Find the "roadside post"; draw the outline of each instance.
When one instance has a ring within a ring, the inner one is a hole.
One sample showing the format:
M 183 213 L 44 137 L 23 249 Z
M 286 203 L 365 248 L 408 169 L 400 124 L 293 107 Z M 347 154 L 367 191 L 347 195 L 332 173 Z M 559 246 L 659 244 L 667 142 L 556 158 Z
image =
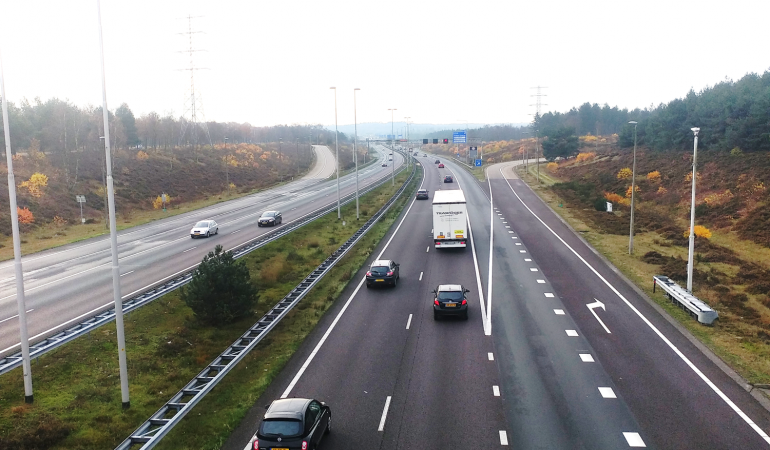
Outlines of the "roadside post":
M 161 197 L 162 199 L 163 211 L 166 212 L 167 195 L 164 192 Z
M 79 204 L 80 206 L 81 224 L 85 224 L 85 220 L 83 216 L 83 206 L 82 206 L 86 201 L 85 196 L 83 195 L 76 195 L 76 200 Z

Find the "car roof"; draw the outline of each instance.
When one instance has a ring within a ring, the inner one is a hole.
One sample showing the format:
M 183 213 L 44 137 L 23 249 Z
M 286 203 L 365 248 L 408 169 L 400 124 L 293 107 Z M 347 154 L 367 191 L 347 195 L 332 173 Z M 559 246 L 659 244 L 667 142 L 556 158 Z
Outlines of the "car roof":
M 463 290 L 462 285 L 456 284 L 446 284 L 442 285 L 439 285 L 437 290 L 440 291 L 461 291 Z
M 418 192 L 427 192 L 428 190 L 429 189 L 424 189 L 424 188 L 422 189 L 418 189 Z
M 373 266 L 386 266 L 390 264 L 391 262 L 391 260 L 376 260 L 370 265 Z
M 265 419 L 286 418 L 301 420 L 308 405 L 312 400 L 303 398 L 291 398 L 287 399 L 281 399 L 273 401 L 264 416 Z
M 263 215 L 268 214 L 275 214 L 279 212 L 275 210 L 270 210 L 269 211 L 265 211 L 261 214 Z

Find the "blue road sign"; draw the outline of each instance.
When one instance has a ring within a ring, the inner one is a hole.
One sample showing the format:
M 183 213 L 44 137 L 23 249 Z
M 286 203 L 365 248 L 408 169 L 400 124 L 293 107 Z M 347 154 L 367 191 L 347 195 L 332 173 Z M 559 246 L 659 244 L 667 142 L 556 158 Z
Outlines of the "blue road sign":
M 482 160 L 480 159 L 476 159 L 475 162 L 475 166 L 477 167 L 481 167 L 482 165 Z
M 460 156 L 460 153 L 456 153 L 456 155 L 459 159 Z
M 465 143 L 467 142 L 467 138 L 466 131 L 460 131 L 458 132 L 453 132 L 453 143 Z

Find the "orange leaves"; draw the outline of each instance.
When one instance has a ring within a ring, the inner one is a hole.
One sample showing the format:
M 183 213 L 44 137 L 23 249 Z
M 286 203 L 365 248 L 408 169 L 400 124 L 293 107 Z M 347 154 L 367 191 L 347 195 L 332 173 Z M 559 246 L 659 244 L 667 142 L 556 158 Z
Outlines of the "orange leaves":
M 576 158 L 576 160 L 578 163 L 591 160 L 595 158 L 597 153 L 593 152 L 586 152 L 584 153 L 579 153 Z
M 661 178 L 661 175 L 659 171 L 652 171 L 654 172 L 649 172 L 647 175 L 647 180 L 650 181 L 655 182 L 659 182 Z
M 657 194 L 662 195 L 667 193 L 668 191 L 665 187 L 661 186 L 660 185 L 657 191 Z
M 626 194 L 626 198 L 631 198 L 632 192 L 632 188 L 630 185 L 627 189 Z M 634 191 L 637 195 L 640 193 L 640 187 L 637 185 L 636 184 Z
M 136 158 L 138 160 L 147 160 L 149 157 L 149 155 L 145 152 L 141 150 L 138 153 L 137 151 Z
M 31 224 L 35 222 L 34 216 L 30 210 L 26 207 L 22 208 L 17 207 L 18 221 L 22 224 Z
M 710 206 L 713 206 L 721 204 L 730 199 L 734 197 L 731 191 L 728 189 L 721 193 L 713 193 L 708 195 L 704 198 L 704 202 Z
M 605 199 L 610 202 L 615 203 L 622 203 L 624 199 L 619 195 L 615 193 L 605 192 L 604 195 Z
M 616 175 L 617 179 L 626 179 L 631 178 L 633 173 L 631 169 L 629 168 L 622 168 Z
M 556 172 L 558 169 L 558 164 L 555 162 L 551 162 L 547 164 L 546 168 L 550 171 L 552 172 Z
M 700 225 L 696 225 L 693 230 L 696 237 L 701 237 L 706 239 L 710 239 L 712 237 L 712 233 L 705 227 Z M 684 233 L 684 237 L 689 237 L 690 230 L 689 227 L 688 228 Z
M 163 201 L 162 196 L 157 196 L 157 198 L 153 201 L 153 205 L 154 209 L 159 209 L 163 208 Z M 166 206 L 170 205 L 172 198 L 170 195 L 166 194 Z
M 22 182 L 19 187 L 28 189 L 29 193 L 35 197 L 41 197 L 43 194 L 42 188 L 48 185 L 48 177 L 42 173 L 36 172 L 31 176 L 29 180 Z

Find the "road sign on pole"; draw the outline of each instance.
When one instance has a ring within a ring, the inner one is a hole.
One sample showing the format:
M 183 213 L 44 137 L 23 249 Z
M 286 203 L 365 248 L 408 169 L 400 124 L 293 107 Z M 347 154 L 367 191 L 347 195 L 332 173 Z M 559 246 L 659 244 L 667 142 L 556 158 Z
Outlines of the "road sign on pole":
M 460 131 L 458 132 L 453 132 L 453 143 L 466 143 L 467 141 L 467 136 L 466 131 Z
M 481 167 L 482 165 L 482 160 L 480 159 L 476 159 L 475 162 L 475 167 Z
M 85 219 L 83 218 L 82 205 L 82 204 L 86 202 L 86 199 L 84 195 L 76 195 L 76 200 L 79 204 L 80 205 L 81 219 L 81 223 L 83 224 L 85 223 Z

